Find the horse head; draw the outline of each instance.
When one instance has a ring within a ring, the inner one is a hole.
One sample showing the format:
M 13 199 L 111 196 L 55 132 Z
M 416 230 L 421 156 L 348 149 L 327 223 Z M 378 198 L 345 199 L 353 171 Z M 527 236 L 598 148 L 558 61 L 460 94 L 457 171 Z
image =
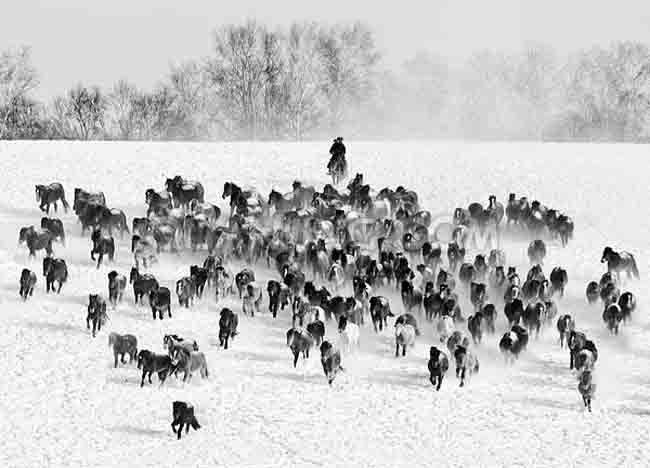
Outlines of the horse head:
M 339 333 L 341 333 L 345 331 L 346 329 L 348 320 L 346 316 L 345 315 L 341 315 L 339 319 L 338 328 Z
M 174 179 L 167 178 L 165 182 L 165 190 L 168 192 L 172 193 L 176 189 L 176 185 Z
M 33 226 L 29 226 L 31 227 L 24 227 L 20 229 L 19 234 L 19 243 L 21 243 L 25 242 L 32 236 L 32 232 L 34 232 L 34 230 Z
M 288 331 L 287 332 L 286 336 L 287 340 L 287 345 L 288 347 L 292 347 L 299 333 L 295 328 L 293 328 Z
M 231 195 L 232 191 L 232 185 L 230 182 L 226 182 L 225 181 L 222 195 L 222 199 L 225 199 Z
M 603 263 L 609 260 L 610 256 L 613 254 L 613 250 L 611 247 L 607 246 L 604 250 L 601 259 L 601 263 Z
M 280 193 L 273 189 L 272 189 L 269 195 L 267 203 L 269 205 L 273 205 L 277 203 L 282 197 Z
M 130 283 L 133 283 L 138 280 L 141 276 L 137 267 L 135 267 L 135 266 L 131 268 L 130 275 Z

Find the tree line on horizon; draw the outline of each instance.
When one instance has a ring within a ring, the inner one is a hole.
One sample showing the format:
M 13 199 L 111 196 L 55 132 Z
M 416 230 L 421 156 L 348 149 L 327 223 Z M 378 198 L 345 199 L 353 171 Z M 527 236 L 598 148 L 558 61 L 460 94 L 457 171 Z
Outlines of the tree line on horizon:
M 325 25 L 314 22 L 295 23 L 277 30 L 251 20 L 242 23 L 225 25 L 214 32 L 211 56 L 174 65 L 154 89 L 142 89 L 123 79 L 107 90 L 80 83 L 48 102 L 39 102 L 32 96 L 40 81 L 28 47 L 0 52 L 0 139 L 130 140 L 298 140 L 321 139 L 339 135 L 360 139 L 446 138 L 493 140 L 647 142 L 650 138 L 650 50 L 646 44 L 629 41 L 578 51 L 563 58 L 546 45 L 534 44 L 510 54 L 486 50 L 476 52 L 461 64 L 453 64 L 434 53 L 418 52 L 396 67 L 387 66 L 376 44 L 372 29 L 360 22 Z

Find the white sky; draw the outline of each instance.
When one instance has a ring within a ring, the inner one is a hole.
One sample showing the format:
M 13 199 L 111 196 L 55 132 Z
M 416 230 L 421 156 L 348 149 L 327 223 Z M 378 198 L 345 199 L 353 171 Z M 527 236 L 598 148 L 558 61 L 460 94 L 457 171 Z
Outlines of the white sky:
M 47 98 L 62 92 L 79 81 L 106 87 L 121 78 L 126 78 L 140 86 L 151 86 L 166 73 L 171 62 L 205 56 L 210 52 L 211 32 L 220 24 L 243 21 L 250 16 L 270 25 L 283 25 L 295 20 L 311 19 L 330 22 L 361 19 L 374 29 L 379 44 L 390 62 L 399 62 L 421 49 L 460 59 L 479 47 L 514 50 L 527 42 L 537 41 L 554 45 L 561 53 L 595 44 L 606 44 L 613 40 L 640 40 L 650 43 L 650 1 L 626 0 L 535 0 L 421 0 L 323 0 L 319 1 L 295 0 L 175 0 L 4 0 L 0 13 L 0 49 L 23 44 L 32 46 L 34 61 L 41 74 L 40 97 Z

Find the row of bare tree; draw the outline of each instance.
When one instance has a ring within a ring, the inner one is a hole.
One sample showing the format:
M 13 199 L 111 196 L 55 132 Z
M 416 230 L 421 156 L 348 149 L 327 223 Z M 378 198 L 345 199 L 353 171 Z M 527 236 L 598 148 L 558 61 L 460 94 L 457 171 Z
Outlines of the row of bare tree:
M 173 67 L 154 90 L 142 90 L 123 80 L 107 91 L 80 85 L 46 105 L 35 101 L 30 95 L 40 82 L 27 48 L 0 53 L 0 138 L 118 139 L 122 140 L 275 139 L 309 139 L 341 134 L 359 138 L 452 138 L 593 141 L 647 141 L 650 136 L 650 48 L 637 42 L 617 42 L 606 48 L 597 47 L 561 57 L 548 47 L 531 44 L 520 53 L 508 55 L 490 51 L 478 52 L 456 67 L 435 54 L 419 53 L 396 69 L 389 69 L 381 59 L 372 31 L 361 23 L 326 26 L 311 22 L 296 23 L 283 30 L 273 30 L 252 20 L 243 24 L 222 26 L 214 35 L 213 55 L 199 61 L 189 61 Z

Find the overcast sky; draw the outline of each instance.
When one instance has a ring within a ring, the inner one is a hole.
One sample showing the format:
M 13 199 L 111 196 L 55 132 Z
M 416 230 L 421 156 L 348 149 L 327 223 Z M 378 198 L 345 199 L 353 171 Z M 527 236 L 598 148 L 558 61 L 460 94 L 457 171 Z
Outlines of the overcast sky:
M 460 58 L 477 48 L 516 49 L 526 42 L 539 41 L 553 45 L 562 52 L 594 44 L 606 44 L 613 40 L 629 39 L 650 42 L 650 1 L 634 0 L 473 0 L 398 0 L 322 0 L 317 2 L 304 0 L 184 0 L 6 0 L 0 12 L 0 48 L 26 44 L 33 48 L 34 61 L 41 75 L 40 97 L 48 98 L 64 91 L 76 82 L 109 86 L 120 78 L 126 78 L 141 86 L 151 87 L 167 71 L 170 63 L 205 56 L 210 52 L 211 32 L 220 24 L 243 21 L 250 16 L 272 25 L 284 25 L 296 20 L 312 19 L 330 22 L 361 19 L 374 29 L 379 44 L 390 62 L 397 63 L 420 49 Z

